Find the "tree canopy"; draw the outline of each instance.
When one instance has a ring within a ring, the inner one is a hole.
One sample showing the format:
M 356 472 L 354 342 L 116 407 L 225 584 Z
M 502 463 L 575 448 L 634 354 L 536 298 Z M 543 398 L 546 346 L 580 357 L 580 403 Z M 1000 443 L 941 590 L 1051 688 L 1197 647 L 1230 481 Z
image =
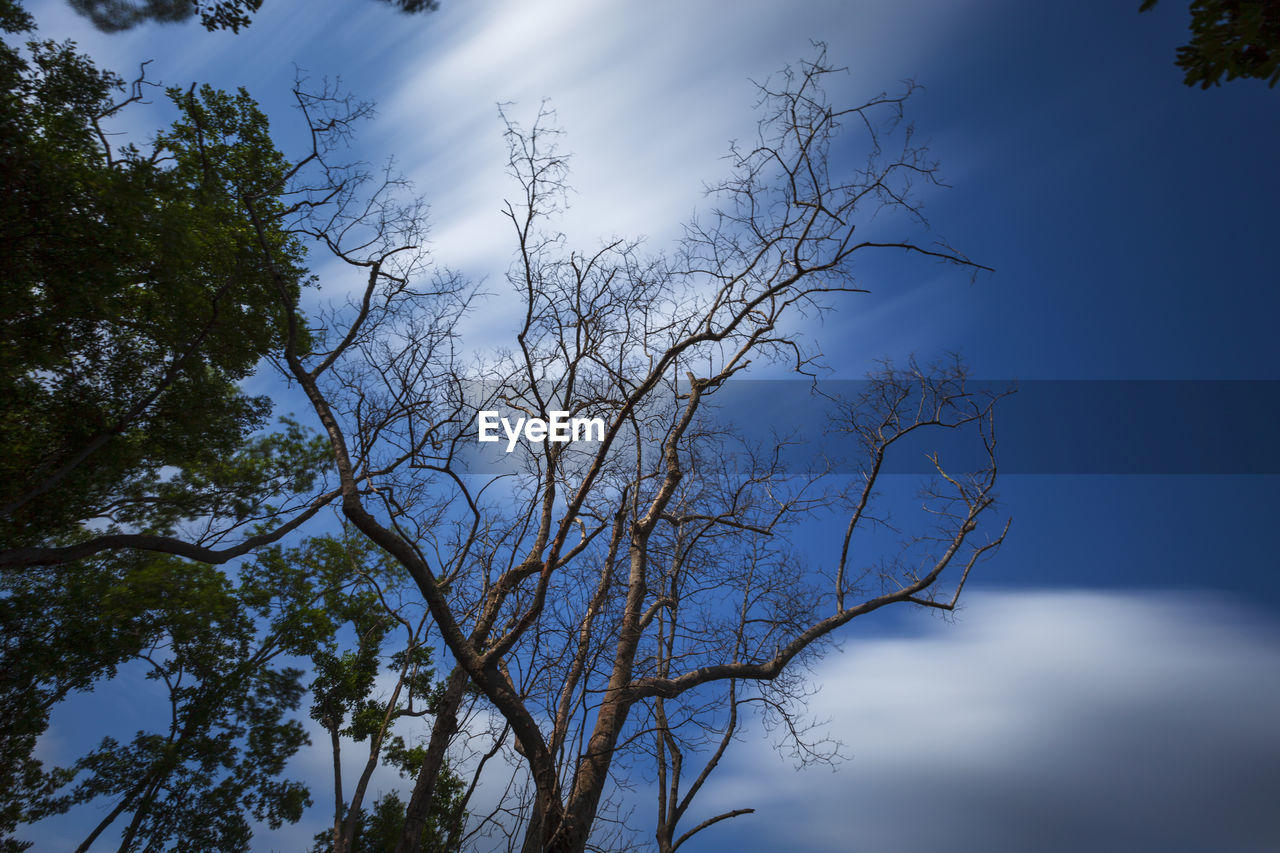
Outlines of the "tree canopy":
M 166 23 L 184 22 L 198 15 L 203 26 L 210 31 L 229 30 L 236 32 L 249 25 L 263 4 L 263 0 L 165 0 L 67 0 L 74 10 L 86 17 L 98 28 L 107 32 L 127 30 L 147 22 Z M 406 13 L 433 11 L 438 7 L 438 0 L 380 0 Z
M 1280 0 L 1192 0 L 1190 7 L 1190 42 L 1177 50 L 1176 65 L 1185 71 L 1185 84 L 1206 89 L 1220 84 L 1223 79 L 1253 78 L 1266 80 L 1269 87 L 1274 87 L 1280 80 Z M 1144 0 L 1139 11 L 1146 11 L 1156 6 L 1157 0 Z
M 0 416 L 0 537 L 5 549 L 79 541 L 90 535 L 124 530 L 167 535 L 183 520 L 207 516 L 233 526 L 254 523 L 291 494 L 310 488 L 321 463 L 314 441 L 297 425 L 266 434 L 272 401 L 244 393 L 239 384 L 284 341 L 278 287 L 296 292 L 304 285 L 303 248 L 278 223 L 286 162 L 270 141 L 266 118 L 244 91 L 232 95 L 208 89 L 167 92 L 180 118 L 145 151 L 131 144 L 113 150 L 105 123 L 142 96 L 147 82 L 139 77 L 131 87 L 66 44 L 32 40 L 25 51 L 6 42 L 0 46 L 0 72 L 7 94 L 0 102 L 1 159 L 0 236 L 6 248 L 0 260 L 0 393 L 6 401 Z M 4 20 L 10 32 L 27 33 L 32 24 L 19 7 L 4 0 Z M 260 233 L 279 253 L 270 265 L 252 247 Z M 240 199 L 257 197 L 264 212 L 255 223 L 246 215 Z
M 421 763 L 421 748 L 386 738 L 395 719 L 427 715 L 439 690 L 419 629 L 399 651 L 385 641 L 403 614 L 383 609 L 381 595 L 397 589 L 402 575 L 364 537 L 318 536 L 293 549 L 267 548 L 232 576 L 216 567 L 163 555 L 132 552 L 82 561 L 74 567 L 36 567 L 0 574 L 0 739 L 0 851 L 23 850 L 17 827 L 87 803 L 104 803 L 80 849 L 87 849 L 109 830 L 121 833 L 121 850 L 250 850 L 253 818 L 273 826 L 297 821 L 312 801 L 308 780 L 287 779 L 286 764 L 310 740 L 297 713 L 305 702 L 333 740 L 375 741 L 361 788 L 337 810 L 342 851 L 385 849 L 377 839 L 402 833 L 406 805 L 396 797 L 382 795 L 369 813 L 360 803 L 372 767 L 384 762 L 413 773 Z M 64 767 L 49 767 L 37 757 L 37 741 L 63 702 L 103 686 L 122 672 L 142 673 L 157 685 L 154 698 L 139 690 L 132 703 L 139 709 L 135 735 L 108 734 L 92 749 Z M 461 781 L 447 770 L 431 807 L 423 844 L 443 853 L 452 819 L 461 815 Z M 400 684 L 389 702 L 374 679 L 383 671 L 398 673 Z M 308 664 L 313 676 L 308 679 L 298 663 Z M 334 833 L 323 834 L 333 850 Z
M 271 141 L 265 117 L 245 92 L 229 94 L 206 88 L 166 92 L 178 118 L 145 149 L 110 144 L 111 118 L 142 98 L 149 84 L 141 76 L 130 85 L 65 44 L 30 39 L 24 46 L 0 42 L 0 183 L 0 281 L 0 443 L 0 554 L 90 544 L 80 556 L 6 571 L 0 579 L 0 711 L 0 836 L 24 822 L 108 795 L 115 804 L 98 831 L 127 814 L 124 850 L 143 837 L 156 850 L 184 837 L 209 849 L 243 849 L 251 814 L 274 823 L 299 817 L 306 788 L 280 779 L 285 762 L 306 740 L 299 722 L 287 719 L 304 694 L 300 670 L 270 666 L 270 622 L 300 603 L 209 566 L 142 551 L 102 551 L 117 535 L 165 536 L 192 524 L 202 531 L 262 530 L 323 468 L 322 445 L 295 422 L 269 433 L 270 398 L 245 394 L 240 385 L 284 341 L 280 292 L 296 294 L 304 283 L 303 248 L 279 222 L 287 163 Z M 172 713 L 169 729 L 107 740 L 72 766 L 49 770 L 35 756 L 36 741 L 61 703 L 114 677 L 122 667 L 146 665 L 148 677 L 164 683 Z M 0 0 L 0 24 L 10 36 L 30 36 L 34 22 L 16 2 Z M 264 240 L 280 254 L 268 264 L 255 247 Z M 253 221 L 241 201 L 252 195 L 262 212 Z M 5 836 L 0 848 L 21 850 L 25 844 Z

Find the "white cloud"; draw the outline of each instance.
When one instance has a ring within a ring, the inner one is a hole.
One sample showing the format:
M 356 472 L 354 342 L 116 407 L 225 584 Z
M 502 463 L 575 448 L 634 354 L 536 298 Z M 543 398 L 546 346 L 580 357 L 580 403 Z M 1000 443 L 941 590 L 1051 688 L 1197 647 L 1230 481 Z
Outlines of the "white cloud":
M 930 51 L 949 36 L 966 3 L 821 2 L 799 6 L 759 0 L 735 5 L 730 15 L 720 4 L 602 4 L 576 0 L 549 8 L 517 2 L 443 6 L 416 56 L 395 69 L 380 99 L 379 146 L 398 153 L 400 163 L 432 203 L 433 243 L 440 260 L 491 282 L 490 292 L 506 292 L 501 277 L 514 253 L 511 227 L 499 210 L 515 188 L 504 172 L 505 150 L 495 104 L 515 101 L 511 116 L 527 124 L 544 98 L 549 99 L 566 134 L 561 149 L 571 154 L 571 206 L 560 222 L 575 247 L 587 249 L 612 236 L 647 237 L 654 248 L 666 247 L 702 200 L 703 184 L 725 176 L 722 158 L 730 139 L 750 137 L 755 128 L 753 79 L 762 80 L 785 64 L 813 55 L 810 38 L 830 41 L 832 62 L 851 66 L 840 93 L 852 99 L 892 87 L 930 61 Z M 484 311 L 501 313 L 502 300 L 488 300 Z
M 954 626 L 938 622 L 917 636 L 851 640 L 845 653 L 832 655 L 816 669 L 823 689 L 809 706 L 854 756 L 833 774 L 820 768 L 799 772 L 758 738 L 740 745 L 700 805 L 704 811 L 755 806 L 757 814 L 709 831 L 693 849 L 789 849 L 847 851 L 1002 850 L 1263 850 L 1278 839 L 1273 807 L 1280 789 L 1280 636 L 1239 605 L 1206 595 L 1081 592 L 1008 592 L 971 595 L 967 611 Z

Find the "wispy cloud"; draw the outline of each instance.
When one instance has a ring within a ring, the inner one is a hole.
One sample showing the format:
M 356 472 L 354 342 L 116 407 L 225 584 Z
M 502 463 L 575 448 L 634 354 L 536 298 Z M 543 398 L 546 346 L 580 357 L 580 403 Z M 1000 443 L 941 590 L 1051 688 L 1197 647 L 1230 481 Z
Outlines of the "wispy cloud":
M 511 256 L 510 227 L 498 212 L 514 187 L 504 174 L 505 153 L 495 104 L 513 102 L 512 116 L 528 121 L 547 98 L 566 132 L 562 149 L 571 154 L 571 206 L 560 223 L 576 245 L 588 248 L 613 236 L 647 237 L 656 248 L 668 244 L 701 201 L 704 183 L 722 178 L 728 140 L 752 135 L 755 125 L 753 80 L 762 80 L 782 66 L 812 54 L 811 38 L 831 40 L 833 61 L 851 66 L 843 84 L 849 97 L 871 95 L 919 69 L 962 5 L 924 4 L 932 14 L 884 3 L 790 5 L 765 2 L 736 4 L 731 15 L 717 5 L 632 4 L 604 5 L 580 0 L 558 4 L 553 13 L 526 3 L 496 3 L 441 11 L 435 38 L 396 71 L 381 99 L 380 145 L 397 152 L 403 166 L 433 203 L 434 241 L 441 259 L 476 275 L 500 276 Z M 895 37 L 904 28 L 914 32 L 911 40 Z

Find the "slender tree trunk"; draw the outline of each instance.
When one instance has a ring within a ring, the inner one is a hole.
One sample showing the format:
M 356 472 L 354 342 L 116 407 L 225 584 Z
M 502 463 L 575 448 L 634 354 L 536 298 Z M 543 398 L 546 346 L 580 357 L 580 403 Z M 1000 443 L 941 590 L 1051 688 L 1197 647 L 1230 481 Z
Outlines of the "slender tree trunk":
M 449 815 L 447 835 L 443 850 L 450 851 L 460 850 L 464 825 L 465 801 L 460 801 L 453 806 Z
M 332 833 L 334 853 L 345 853 L 343 826 L 344 822 L 344 800 L 342 788 L 341 763 L 341 752 L 339 732 L 335 723 L 333 728 L 329 728 L 331 743 L 334 774 L 334 793 L 335 799 L 334 822 Z
M 560 810 L 558 825 L 545 840 L 545 850 L 550 853 L 583 853 L 606 785 L 618 738 L 625 724 L 631 708 L 630 701 L 605 701 L 599 712 L 594 732 L 588 744 L 587 752 L 579 762 L 572 794 L 567 805 Z
M 468 680 L 466 673 L 460 666 L 455 666 L 449 677 L 444 694 L 436 715 L 424 762 L 419 772 L 406 812 L 403 833 L 394 853 L 417 853 L 421 847 L 421 841 L 434 799 L 435 787 L 444 764 L 445 753 L 449 742 L 457 728 L 457 717 Z
M 122 814 L 151 783 L 151 778 L 147 777 L 124 796 L 121 800 L 112 810 L 92 831 L 89 835 L 76 849 L 76 853 L 85 853 L 99 836 L 104 831 Z
M 342 851 L 335 849 L 335 853 L 341 853 L 355 848 L 355 836 L 358 826 L 358 820 L 370 779 L 378 765 L 382 744 L 390 726 L 396 718 L 396 710 L 401 690 L 405 682 L 408 666 L 407 661 L 400 673 L 399 680 L 388 703 L 381 728 L 369 737 L 369 754 L 364 768 L 357 782 L 346 818 L 341 825 Z
M 625 616 L 616 651 L 613 671 L 586 752 L 579 760 L 568 804 L 562 806 L 558 797 L 552 802 L 539 795 L 536 805 L 535 819 L 527 832 L 523 853 L 583 853 L 594 821 L 608 776 L 618 739 L 630 713 L 632 701 L 625 697 L 625 688 L 630 683 L 640 632 L 638 623 L 640 587 L 644 579 L 645 557 L 641 549 L 636 549 L 632 557 L 632 586 L 628 602 L 629 613 Z
M 119 849 L 122 853 L 130 848 L 142 822 L 150 810 L 156 794 L 161 784 L 168 776 L 170 772 L 162 772 L 154 778 L 134 810 L 132 819 L 123 836 Z
M 340 845 L 335 845 L 335 853 L 344 853 L 354 848 L 355 836 L 358 826 L 359 816 L 368 782 L 377 766 L 378 762 L 378 754 L 376 746 L 371 746 L 370 755 L 355 788 L 350 804 L 347 809 L 345 818 L 340 822 Z

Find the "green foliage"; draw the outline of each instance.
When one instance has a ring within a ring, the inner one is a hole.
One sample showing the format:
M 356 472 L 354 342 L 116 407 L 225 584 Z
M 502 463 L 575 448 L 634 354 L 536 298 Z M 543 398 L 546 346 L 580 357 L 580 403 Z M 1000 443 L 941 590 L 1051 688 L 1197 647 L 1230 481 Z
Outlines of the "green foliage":
M 350 625 L 356 638 L 356 649 L 339 650 L 334 643 L 330 647 L 317 649 L 311 660 L 316 677 L 311 686 L 313 700 L 310 715 L 327 730 L 345 735 L 358 742 L 365 740 L 379 730 L 385 717 L 385 709 L 372 695 L 381 660 L 382 645 L 394 623 L 377 605 L 376 598 L 370 590 L 363 590 L 349 598 L 351 607 L 344 608 L 341 614 Z
M 403 568 L 367 538 L 351 532 L 344 536 L 312 539 L 295 549 L 271 548 L 261 554 L 249 571 L 263 573 L 257 583 L 277 589 L 285 577 L 302 578 L 332 590 L 318 595 L 312 610 L 298 609 L 291 635 L 313 637 L 310 649 L 294 648 L 295 653 L 308 653 L 314 678 L 310 686 L 311 715 L 332 737 L 370 743 L 370 751 L 411 779 L 416 777 L 425 756 L 424 745 L 406 746 L 404 738 L 391 732 L 397 721 L 435 713 L 445 686 L 436 680 L 431 648 L 420 642 L 420 634 L 404 616 L 390 608 L 405 580 Z M 393 851 L 402 831 L 406 806 L 393 792 L 377 799 L 371 812 L 357 808 L 353 851 Z M 437 853 L 447 850 L 451 829 L 466 818 L 462 809 L 463 781 L 445 765 L 437 781 L 421 850 Z M 379 672 L 391 673 L 400 687 L 393 699 L 377 691 Z M 332 850 L 333 840 L 331 830 L 317 834 L 315 850 Z M 397 649 L 392 641 L 402 635 L 404 645 Z
M 0 0 L 0 31 L 7 33 L 13 33 L 26 32 L 34 28 L 34 19 L 14 0 Z
M 451 768 L 446 760 L 435 783 L 431 804 L 423 832 L 421 850 L 425 853 L 456 853 L 461 829 L 467 817 L 463 801 L 466 786 L 462 778 Z M 385 763 L 398 769 L 402 777 L 415 780 L 426 758 L 425 744 L 407 745 L 401 736 L 392 736 L 384 750 Z M 404 816 L 402 808 L 399 826 L 403 826 Z M 394 844 L 385 850 L 394 850 Z M 375 851 L 383 848 L 368 848 Z
M 110 149 L 101 124 L 141 92 L 115 103 L 125 84 L 66 44 L 32 41 L 25 50 L 0 44 L 0 73 L 6 94 L 0 101 L 0 240 L 7 247 L 0 260 L 0 394 L 6 402 L 0 414 L 0 539 L 7 547 L 67 541 L 89 520 L 151 532 L 168 532 L 184 518 L 211 516 L 234 523 L 269 512 L 270 501 L 309 486 L 324 463 L 323 445 L 293 423 L 272 437 L 252 438 L 268 421 L 270 400 L 244 394 L 237 385 L 285 341 L 281 295 L 296 296 L 303 280 L 303 249 L 278 222 L 287 162 L 271 142 L 267 120 L 246 93 L 169 91 L 180 118 L 145 154 L 133 146 Z M 10 29 L 26 30 L 31 21 L 15 3 L 3 0 L 0 17 Z M 250 216 L 244 200 L 254 200 L 259 221 Z M 276 263 L 268 264 L 261 243 L 270 249 Z
M 291 165 L 272 143 L 267 119 L 246 92 L 168 90 L 177 119 L 146 148 L 110 146 L 103 124 L 142 95 L 143 80 L 130 88 L 66 44 L 30 40 L 23 48 L 0 43 L 0 241 L 0 397 L 0 549 L 59 544 L 117 531 L 168 533 L 196 517 L 223 528 L 271 520 L 280 505 L 309 490 L 329 460 L 327 443 L 291 421 L 266 433 L 271 402 L 239 388 L 263 360 L 279 354 L 290 333 L 303 354 L 312 344 L 306 329 L 289 330 L 281 305 L 294 302 L 306 280 L 303 248 L 283 224 L 288 211 L 282 197 Z M 70 565 L 0 572 L 0 851 L 24 849 L 15 828 L 84 803 L 107 803 L 94 834 L 123 831 L 121 850 L 246 850 L 255 818 L 274 826 L 299 819 L 311 799 L 305 785 L 283 778 L 286 761 L 309 740 L 295 714 L 309 692 L 302 670 L 281 662 L 291 656 L 312 666 L 311 714 L 335 734 L 380 743 L 390 718 L 423 714 L 436 694 L 430 648 L 415 641 L 394 656 L 384 646 L 397 623 L 378 597 L 403 579 L 364 536 L 313 539 L 294 549 L 270 548 L 232 572 L 146 552 L 104 555 Z M 36 743 L 60 703 L 125 673 L 143 671 L 159 688 L 138 698 L 162 697 L 165 721 L 130 735 L 114 732 L 68 767 L 48 768 L 35 758 Z M 373 844 L 403 824 L 404 805 L 385 798 L 376 803 L 364 830 Z M 401 700 L 390 709 L 374 692 L 378 673 L 388 665 L 402 676 Z M 26 34 L 34 24 L 16 1 L 0 0 L 0 28 Z M 249 15 L 259 3 L 213 4 Z
M 98 749 L 76 762 L 74 771 L 83 778 L 60 805 L 87 801 L 101 796 L 130 798 L 132 816 L 123 849 L 146 849 L 248 850 L 249 814 L 274 826 L 297 820 L 310 800 L 304 785 L 279 778 L 289 757 L 308 741 L 299 721 L 284 716 L 298 707 L 303 693 L 300 669 L 268 665 L 278 651 L 270 639 L 258 646 L 258 628 L 249 602 L 261 595 L 260 589 L 236 589 L 224 575 L 208 566 L 158 559 L 113 591 L 119 602 L 104 601 L 105 608 L 127 610 L 150 600 L 165 611 L 165 633 L 140 656 L 151 666 L 147 677 L 164 683 L 171 711 L 168 729 L 158 732 L 139 731 L 131 743 L 122 746 L 108 736 Z
M 97 28 L 109 33 L 130 29 L 145 22 L 170 23 L 182 22 L 198 15 L 204 27 L 209 31 L 226 30 L 237 32 L 248 25 L 262 6 L 264 0 L 148 0 L 68 0 L 73 9 L 90 19 Z M 406 13 L 433 11 L 438 8 L 438 0 L 381 0 Z
M 372 811 L 360 809 L 357 815 L 356 829 L 350 853 L 394 853 L 402 833 L 406 816 L 406 804 L 394 790 L 382 795 L 375 801 Z M 461 847 L 449 845 L 448 820 L 458 806 L 463 788 L 461 779 L 446 768 L 438 781 L 431 812 L 421 840 L 420 850 L 424 853 L 456 853 Z M 331 832 L 317 833 L 311 853 L 332 853 L 334 847 Z
M 1252 78 L 1265 79 L 1271 88 L 1280 82 L 1280 0 L 1193 0 L 1190 6 L 1191 20 L 1191 41 L 1177 50 L 1176 65 L 1185 71 L 1184 83 L 1189 86 L 1199 85 L 1203 90 L 1220 83 L 1222 79 Z M 1157 0 L 1144 0 L 1139 11 L 1146 11 L 1155 6 Z
M 128 820 L 126 850 L 248 850 L 251 816 L 274 825 L 298 820 L 310 799 L 305 785 L 281 778 L 286 761 L 308 740 L 298 720 L 290 718 L 307 694 L 301 669 L 274 663 L 284 657 L 309 659 L 315 667 L 312 716 L 322 707 L 344 734 L 362 740 L 381 725 L 385 710 L 372 695 L 384 640 L 393 622 L 379 604 L 373 585 L 393 586 L 393 564 L 362 536 L 329 536 L 308 540 L 297 548 L 268 548 L 231 577 L 217 568 L 173 558 L 134 554 L 58 568 L 43 568 L 0 576 L 0 709 L 8 723 L 0 735 L 0 836 L 17 826 L 99 798 L 122 806 L 103 823 Z M 164 729 L 138 731 L 129 742 L 111 736 L 68 768 L 46 770 L 31 754 L 55 707 L 72 694 L 90 690 L 126 667 L 146 666 L 148 678 L 162 684 L 168 724 Z M 429 648 L 410 652 L 422 689 L 433 689 Z
M 392 853 L 395 849 L 403 829 L 406 811 L 406 805 L 395 791 L 381 795 L 375 802 L 372 813 L 362 808 L 358 811 L 355 832 L 350 849 L 352 853 Z M 334 846 L 331 830 L 316 834 L 311 853 L 332 853 Z
M 70 694 L 90 689 L 98 680 L 113 676 L 119 663 L 139 654 L 159 631 L 152 613 L 142 606 L 126 614 L 97 613 L 105 594 L 138 564 L 137 556 L 129 560 L 86 562 L 74 580 L 63 571 L 44 569 L 0 575 L 0 718 L 6 722 L 0 729 L 0 836 L 11 833 L 19 822 L 40 809 L 51 793 L 67 781 L 68 773 L 49 774 L 33 756 L 37 738 L 47 728 L 51 710 Z
M 308 741 L 300 723 L 286 716 L 298 708 L 304 691 L 300 669 L 270 665 L 281 649 L 272 637 L 289 626 L 290 604 L 246 579 L 237 584 L 214 567 L 168 558 L 134 558 L 78 565 L 76 572 L 49 570 L 6 575 L 0 615 L 6 629 L 0 697 L 22 736 L 3 737 L 3 775 L 22 783 L 8 791 L 5 829 L 99 798 L 108 798 L 120 808 L 103 821 L 103 829 L 119 814 L 130 815 L 125 849 L 172 850 L 247 850 L 250 815 L 274 825 L 298 819 L 309 799 L 305 786 L 279 778 L 289 757 Z M 47 727 L 50 710 L 72 692 L 88 690 L 129 663 L 147 666 L 147 678 L 161 682 L 168 707 L 168 726 L 160 731 L 138 731 L 128 744 L 109 736 L 71 767 L 46 773 L 31 756 L 35 738 Z M 71 791 L 54 792 L 74 781 Z
M 466 786 L 463 780 L 450 766 L 446 759 L 435 782 L 432 799 L 421 839 L 421 853 L 456 853 L 461 849 L 458 842 L 467 816 L 463 801 Z M 425 745 L 406 747 L 404 740 L 398 736 L 392 738 L 384 753 L 386 763 L 399 769 L 402 776 L 411 779 L 416 778 L 425 757 Z M 397 829 L 403 827 L 404 815 L 402 808 Z M 394 850 L 394 843 L 384 850 Z M 370 851 L 384 849 L 370 847 Z
M 386 701 L 374 695 L 377 676 L 382 667 L 388 636 L 398 623 L 379 602 L 378 587 L 396 575 L 395 564 L 382 552 L 371 553 L 371 543 L 354 539 L 347 542 L 343 565 L 359 564 L 364 585 L 348 592 L 340 602 L 331 602 L 328 612 L 355 638 L 355 648 L 343 648 L 336 636 L 312 651 L 311 663 L 315 678 L 311 685 L 312 705 L 309 714 L 328 732 L 346 736 L 357 742 L 379 736 L 388 720 Z M 415 694 L 414 689 L 432 689 L 434 672 L 430 658 L 431 648 L 416 646 L 404 701 L 390 711 L 390 721 L 399 716 Z M 403 658 L 393 657 L 390 668 L 398 673 Z M 297 561 L 302 555 L 294 553 L 286 558 Z

